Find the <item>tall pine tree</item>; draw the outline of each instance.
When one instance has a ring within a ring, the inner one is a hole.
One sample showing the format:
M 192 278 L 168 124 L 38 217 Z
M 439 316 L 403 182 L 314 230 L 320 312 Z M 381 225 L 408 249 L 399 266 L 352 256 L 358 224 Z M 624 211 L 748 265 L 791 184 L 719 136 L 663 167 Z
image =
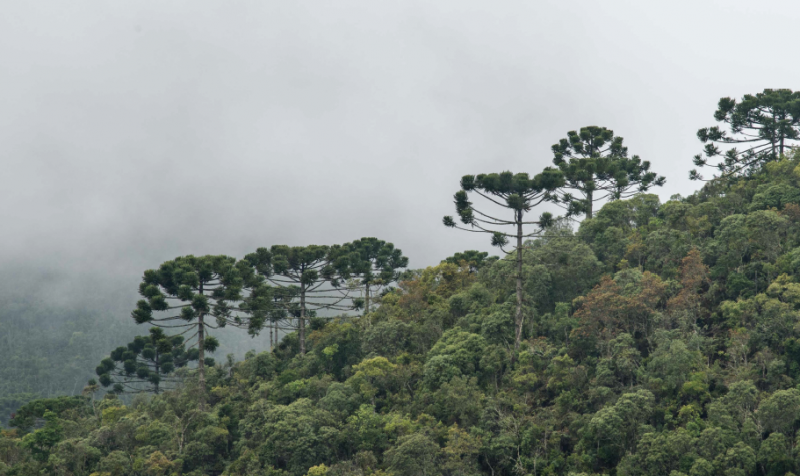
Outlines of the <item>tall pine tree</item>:
M 157 270 L 146 270 L 138 291 L 145 299 L 139 301 L 132 315 L 137 324 L 149 323 L 153 326 L 178 330 L 180 335 L 184 335 L 189 348 L 197 347 L 198 359 L 199 393 L 198 398 L 200 410 L 205 410 L 205 351 L 210 342 L 207 338 L 210 329 L 217 329 L 230 325 L 247 329 L 253 335 L 258 333 L 266 321 L 272 302 L 269 289 L 264 280 L 247 261 L 238 261 L 233 257 L 208 255 L 197 257 L 189 255 L 163 263 Z
M 717 122 L 723 123 L 724 127 L 716 126 L 698 129 L 697 138 L 705 144 L 704 153 L 694 156 L 694 164 L 698 167 L 711 167 L 716 169 L 720 176 L 730 176 L 757 170 L 762 163 L 777 159 L 784 154 L 800 140 L 800 91 L 794 92 L 789 89 L 766 89 L 762 92 L 752 95 L 745 95 L 740 102 L 727 96 L 720 99 L 714 117 Z M 690 171 L 690 179 L 695 180 L 703 180 L 703 176 L 695 169 Z M 735 146 L 723 152 L 717 144 Z
M 519 349 L 523 326 L 523 288 L 522 265 L 523 239 L 541 235 L 542 230 L 553 223 L 553 217 L 549 212 L 542 213 L 538 220 L 529 220 L 525 217 L 531 210 L 545 202 L 554 200 L 556 191 L 564 185 L 564 177 L 558 169 L 546 168 L 543 172 L 531 178 L 525 173 L 513 174 L 507 171 L 497 174 L 465 175 L 461 180 L 461 189 L 453 196 L 459 219 L 464 226 L 459 226 L 451 216 L 445 216 L 443 222 L 445 226 L 472 232 L 492 234 L 491 244 L 498 247 L 508 254 L 515 253 L 516 308 L 515 315 L 515 351 Z M 482 198 L 488 208 L 478 208 L 469 199 L 470 193 Z M 501 219 L 495 211 L 491 211 L 492 207 L 499 212 L 512 215 Z M 510 252 L 504 248 L 509 244 L 509 237 L 515 241 Z M 530 231 L 530 226 L 536 226 L 535 231 Z
M 276 303 L 284 307 L 289 318 L 297 323 L 293 326 L 298 330 L 300 355 L 304 355 L 306 351 L 306 326 L 308 319 L 316 316 L 318 311 L 347 311 L 353 309 L 351 290 L 344 285 L 349 276 L 349 263 L 346 251 L 339 245 L 331 246 L 319 245 L 297 246 L 275 245 L 270 248 L 260 248 L 244 257 L 271 285 L 283 288 L 275 292 L 275 296 L 280 296 Z
M 366 315 L 370 312 L 371 298 L 384 287 L 398 280 L 400 275 L 399 270 L 408 266 L 408 258 L 402 255 L 402 251 L 391 244 L 373 237 L 365 237 L 344 245 L 349 255 L 349 267 L 352 275 L 358 279 L 364 291 L 364 311 Z
M 628 157 L 628 149 L 623 144 L 623 138 L 615 135 L 613 131 L 604 127 L 588 126 L 576 131 L 568 131 L 568 137 L 551 146 L 554 156 L 553 163 L 564 173 L 565 183 L 561 201 L 566 204 L 570 215 L 582 213 L 589 219 L 593 216 L 594 202 L 627 198 L 635 193 L 646 191 L 654 186 L 662 186 L 665 182 L 665 178 L 650 171 L 650 161 L 643 161 L 637 156 Z M 577 192 L 582 198 L 574 198 L 572 192 Z

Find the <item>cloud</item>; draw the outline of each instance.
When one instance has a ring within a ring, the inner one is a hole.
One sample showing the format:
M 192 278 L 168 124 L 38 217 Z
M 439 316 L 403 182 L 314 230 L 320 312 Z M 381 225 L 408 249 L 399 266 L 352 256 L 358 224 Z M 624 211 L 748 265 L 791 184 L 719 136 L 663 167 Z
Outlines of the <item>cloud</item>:
M 401 246 L 415 267 L 427 266 L 461 249 L 489 249 L 488 239 L 443 228 L 440 217 L 452 213 L 452 195 L 462 174 L 507 170 L 536 172 L 551 163 L 549 146 L 571 130 L 593 124 L 614 128 L 631 149 L 669 179 L 660 196 L 694 191 L 686 173 L 700 147 L 695 130 L 711 123 L 716 100 L 773 87 L 791 87 L 798 68 L 781 51 L 797 19 L 783 2 L 756 5 L 751 2 L 649 4 L 629 1 L 587 2 L 334 2 L 104 2 L 20 2 L 5 6 L 0 23 L 0 151 L 3 155 L 0 262 L 7 274 L 30 271 L 91 278 L 101 285 L 134 289 L 142 271 L 176 255 L 214 253 L 241 255 L 257 247 L 275 244 L 337 243 L 375 235 Z M 731 45 L 729 38 L 745 28 L 757 40 Z

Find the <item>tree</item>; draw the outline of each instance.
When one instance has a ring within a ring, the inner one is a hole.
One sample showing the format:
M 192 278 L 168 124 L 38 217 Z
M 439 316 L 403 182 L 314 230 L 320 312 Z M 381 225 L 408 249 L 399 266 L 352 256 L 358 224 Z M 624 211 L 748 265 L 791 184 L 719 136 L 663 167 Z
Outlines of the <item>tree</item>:
M 402 255 L 402 251 L 391 244 L 373 237 L 366 237 L 344 245 L 350 253 L 350 265 L 351 274 L 358 277 L 365 291 L 364 308 L 365 315 L 370 312 L 371 291 L 379 292 L 381 288 L 398 280 L 400 276 L 399 269 L 408 267 L 408 258 Z
M 649 390 L 640 390 L 634 393 L 625 393 L 612 405 L 608 405 L 598 411 L 589 421 L 588 426 L 589 434 L 594 438 L 598 445 L 607 445 L 616 449 L 610 452 L 614 458 L 633 450 L 639 439 L 638 437 L 642 424 L 646 423 L 654 410 L 655 397 Z
M 694 164 L 698 167 L 715 167 L 722 176 L 729 176 L 754 170 L 763 163 L 777 159 L 792 147 L 793 141 L 800 139 L 800 91 L 794 92 L 788 89 L 766 89 L 761 93 L 745 96 L 739 102 L 729 97 L 720 98 L 714 117 L 716 121 L 726 124 L 729 132 L 717 126 L 698 129 L 697 138 L 705 144 L 704 153 L 694 156 Z M 732 145 L 741 144 L 745 147 L 741 150 L 734 147 L 723 153 L 716 144 Z M 702 176 L 695 169 L 689 172 L 691 180 L 703 180 Z M 710 163 L 710 159 L 716 159 L 717 163 Z
M 523 326 L 523 299 L 522 266 L 523 238 L 541 235 L 542 230 L 553 223 L 552 215 L 546 212 L 541 215 L 538 221 L 525 221 L 525 214 L 544 202 L 553 200 L 555 191 L 564 185 L 563 173 L 554 169 L 548 168 L 531 179 L 526 173 L 513 174 L 507 171 L 497 174 L 464 175 L 461 180 L 461 189 L 454 195 L 456 210 L 462 224 L 470 226 L 467 228 L 457 225 L 451 216 L 445 216 L 443 222 L 445 226 L 478 233 L 488 233 L 492 235 L 491 243 L 504 251 L 511 237 L 516 239 L 514 248 L 506 254 L 516 253 L 516 275 L 515 350 L 519 349 Z M 477 209 L 469 199 L 469 193 L 475 194 L 506 212 L 512 212 L 512 219 L 499 218 Z M 525 231 L 525 225 L 536 225 L 539 229 L 533 232 Z M 512 226 L 514 231 L 510 233 L 502 231 Z
M 644 192 L 655 186 L 662 186 L 665 182 L 665 178 L 650 171 L 650 161 L 643 161 L 636 155 L 629 158 L 627 147 L 623 146 L 623 137 L 615 136 L 613 131 L 604 127 L 590 126 L 581 128 L 579 132 L 569 130 L 568 137 L 551 146 L 554 156 L 553 163 L 562 171 L 565 181 L 564 190 L 578 192 L 583 198 L 575 199 L 570 192 L 565 192 L 561 200 L 567 204 L 570 214 L 585 213 L 586 218 L 592 218 L 594 202 L 609 199 L 615 200 L 625 198 L 639 192 Z
M 357 391 L 361 393 L 365 398 L 370 399 L 373 405 L 375 405 L 375 398 L 378 392 L 388 386 L 389 377 L 396 366 L 384 357 L 379 356 L 374 358 L 364 360 L 353 366 L 353 376 L 349 378 L 347 382 Z
M 797 422 L 800 417 L 800 392 L 796 389 L 790 389 L 786 390 L 780 390 L 775 392 L 760 403 L 757 414 L 763 429 L 767 432 L 780 432 L 791 438 L 796 434 Z
M 667 285 L 656 275 L 646 271 L 643 273 L 637 269 L 629 269 L 617 273 L 614 279 L 604 276 L 598 285 L 584 297 L 577 298 L 573 303 L 577 308 L 574 316 L 581 325 L 572 333 L 576 337 L 596 341 L 602 357 L 611 357 L 613 352 L 612 339 L 625 332 L 645 344 L 653 334 L 658 317 L 656 307 L 662 299 Z
M 256 449 L 259 459 L 265 466 L 270 465 L 287 471 L 273 474 L 299 476 L 304 475 L 309 467 L 330 461 L 336 450 L 336 439 L 338 432 L 334 427 L 337 423 L 331 414 L 315 406 L 312 400 L 305 398 L 300 398 L 287 405 L 274 405 L 262 399 L 248 409 L 248 413 L 242 421 L 242 434 L 247 435 L 242 442 L 244 447 Z M 270 471 L 258 472 L 254 471 L 240 474 L 270 474 Z
M 793 462 L 790 456 L 791 452 L 790 448 L 791 446 L 784 435 L 780 433 L 773 433 L 761 443 L 758 453 L 758 461 L 761 468 L 761 473 L 767 476 L 786 476 L 794 466 Z
M 195 347 L 186 352 L 183 335 L 167 336 L 160 327 L 151 327 L 149 336 L 138 336 L 126 346 L 121 346 L 111 352 L 110 356 L 102 360 L 96 371 L 101 385 L 112 388 L 113 393 L 131 392 L 129 393 L 150 392 L 157 394 L 163 389 L 161 385 L 163 381 L 172 381 L 167 377 L 177 368 L 186 366 L 188 362 L 197 360 L 199 353 Z M 213 352 L 219 343 L 212 337 L 206 337 L 204 345 L 206 351 Z M 213 365 L 213 360 L 206 358 L 206 364 Z
M 205 408 L 205 353 L 207 342 L 208 329 L 216 329 L 230 325 L 246 328 L 254 336 L 263 326 L 272 304 L 270 289 L 247 261 L 240 261 L 228 256 L 205 256 L 197 257 L 189 255 L 163 263 L 157 270 L 146 270 L 138 291 L 145 299 L 139 301 L 132 315 L 137 324 L 148 323 L 156 327 L 181 329 L 181 335 L 193 332 L 186 340 L 190 349 L 196 347 L 198 352 L 199 398 L 199 407 L 202 412 Z M 215 325 L 206 320 L 207 315 L 215 318 Z M 157 316 L 153 312 L 166 313 Z
M 398 438 L 396 445 L 385 452 L 385 461 L 392 473 L 401 476 L 431 476 L 440 474 L 438 456 L 440 449 L 437 443 L 424 432 L 420 431 Z
M 26 435 L 22 439 L 21 446 L 30 450 L 34 459 L 41 461 L 47 461 L 50 451 L 64 436 L 64 431 L 63 427 L 59 421 L 57 414 L 51 411 L 47 411 L 42 415 L 45 422 L 44 427 Z
M 704 310 L 701 305 L 703 301 L 703 292 L 710 284 L 708 267 L 703 263 L 701 254 L 697 248 L 692 248 L 681 261 L 680 270 L 680 282 L 681 290 L 667 301 L 667 309 L 676 317 L 681 316 L 683 327 L 693 330 L 698 318 L 702 316 Z
M 283 288 L 274 295 L 282 297 L 276 304 L 284 308 L 290 317 L 296 319 L 301 356 L 306 354 L 306 321 L 320 310 L 349 311 L 353 309 L 349 290 L 341 284 L 350 277 L 349 257 L 341 245 L 330 246 L 320 245 L 297 246 L 275 245 L 270 248 L 258 248 L 255 253 L 248 254 L 245 258 L 256 271 L 271 284 Z
M 475 273 L 485 266 L 495 262 L 499 258 L 496 256 L 489 257 L 489 252 L 482 252 L 475 250 L 467 250 L 463 252 L 456 252 L 453 256 L 446 258 L 443 262 L 459 265 L 464 262 L 468 265 L 471 273 Z

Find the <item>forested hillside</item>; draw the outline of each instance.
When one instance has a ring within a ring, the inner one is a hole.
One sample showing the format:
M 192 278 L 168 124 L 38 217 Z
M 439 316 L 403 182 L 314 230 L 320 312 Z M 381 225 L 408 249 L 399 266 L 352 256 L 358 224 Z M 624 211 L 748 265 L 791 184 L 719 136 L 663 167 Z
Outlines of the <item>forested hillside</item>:
M 177 325 L 185 338 L 167 341 L 157 332 L 123 347 L 103 362 L 81 396 L 34 400 L 18 409 L 0 438 L 0 476 L 91 475 L 366 476 L 544 475 L 707 476 L 783 475 L 800 471 L 797 439 L 800 428 L 800 154 L 776 139 L 774 127 L 764 147 L 725 152 L 708 148 L 695 162 L 700 168 L 719 158 L 716 176 L 691 196 L 663 200 L 646 190 L 664 181 L 601 129 L 583 130 L 553 147 L 556 167 L 536 176 L 503 174 L 464 177 L 455 199 L 457 218 L 445 217 L 445 226 L 489 233 L 500 258 L 470 250 L 444 258 L 438 266 L 404 272 L 408 260 L 389 243 L 369 238 L 331 247 L 264 247 L 243 258 L 183 256 L 145 273 L 133 318 L 145 329 Z M 223 334 L 227 325 L 259 332 L 287 331 L 272 351 L 249 353 L 244 360 L 202 357 L 216 346 L 205 330 Z M 526 218 L 536 210 L 537 200 L 561 203 L 568 217 Z M 484 213 L 472 200 L 489 197 L 511 212 L 508 217 Z M 705 142 L 731 143 L 719 129 L 697 134 Z M 609 142 L 613 147 L 595 151 L 585 143 Z M 727 103 L 723 100 L 716 118 L 724 123 Z M 609 181 L 604 193 L 598 185 L 603 176 Z M 335 310 L 344 313 L 333 319 L 324 314 Z M 797 139 L 789 127 L 782 138 Z M 584 217 L 576 227 L 570 216 Z M 135 393 L 129 404 L 120 396 Z
M 53 287 L 48 285 L 15 288 L 6 281 L 0 300 L 0 393 L 0 427 L 7 425 L 11 414 L 22 405 L 37 398 L 80 394 L 88 379 L 94 376 L 97 363 L 113 349 L 130 340 L 140 331 L 132 320 L 126 317 L 130 310 L 125 308 L 135 297 L 135 288 L 129 292 L 102 296 L 98 299 L 86 299 L 79 290 L 70 289 L 71 299 L 64 299 L 60 296 L 52 300 Z M 243 332 L 227 332 L 220 337 L 220 355 L 232 353 L 240 359 L 248 349 L 268 347 L 268 338 L 264 336 L 254 339 Z M 117 282 L 102 289 L 120 288 Z M 57 294 L 64 294 L 64 290 L 59 288 Z
M 103 349 L 112 348 L 120 337 L 131 333 L 126 321 L 105 320 L 95 313 L 82 309 L 57 308 L 27 299 L 7 299 L 0 303 L 0 388 L 0 424 L 7 423 L 9 415 L 21 405 L 37 397 L 79 394 L 98 359 L 102 357 Z M 101 322 L 108 325 L 96 325 Z

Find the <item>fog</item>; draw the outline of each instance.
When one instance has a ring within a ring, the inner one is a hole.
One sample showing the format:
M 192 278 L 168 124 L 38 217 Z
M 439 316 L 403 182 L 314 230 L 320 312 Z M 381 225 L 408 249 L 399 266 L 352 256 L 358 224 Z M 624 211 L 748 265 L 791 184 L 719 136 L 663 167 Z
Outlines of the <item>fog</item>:
M 487 237 L 445 229 L 440 217 L 453 212 L 452 197 L 463 174 L 508 170 L 535 173 L 551 163 L 550 144 L 585 125 L 604 125 L 624 137 L 630 152 L 652 162 L 654 170 L 668 178 L 658 195 L 689 194 L 698 187 L 687 179 L 692 157 L 702 149 L 695 130 L 712 124 L 718 98 L 758 92 L 768 87 L 795 88 L 800 69 L 793 55 L 799 11 L 794 2 L 712 1 L 497 2 L 453 1 L 356 2 L 174 1 L 101 2 L 75 1 L 2 2 L 0 20 L 0 191 L 0 277 L 6 292 L 32 292 L 49 301 L 114 303 L 114 308 L 131 309 L 141 272 L 177 255 L 214 253 L 240 256 L 260 246 L 340 243 L 364 236 L 377 236 L 401 247 L 415 268 L 433 264 L 459 250 L 489 249 Z

